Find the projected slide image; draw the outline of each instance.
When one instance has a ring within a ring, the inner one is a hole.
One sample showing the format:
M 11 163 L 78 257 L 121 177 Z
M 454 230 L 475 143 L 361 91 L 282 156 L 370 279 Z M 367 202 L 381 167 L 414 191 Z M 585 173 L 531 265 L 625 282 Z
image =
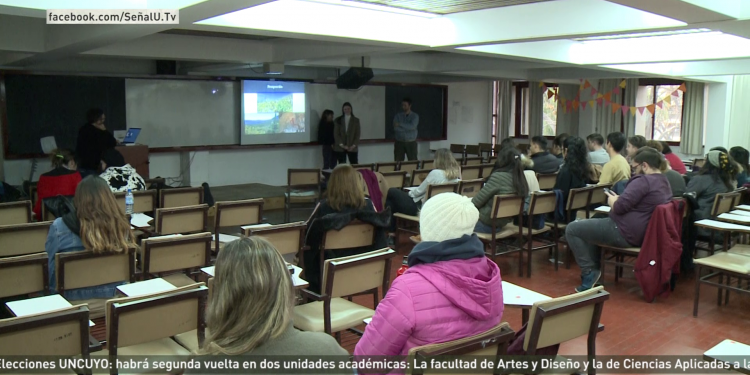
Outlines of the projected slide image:
M 306 133 L 305 112 L 305 92 L 289 92 L 280 84 L 266 84 L 265 90 L 278 90 L 278 92 L 243 92 L 244 135 L 278 134 L 289 133 Z

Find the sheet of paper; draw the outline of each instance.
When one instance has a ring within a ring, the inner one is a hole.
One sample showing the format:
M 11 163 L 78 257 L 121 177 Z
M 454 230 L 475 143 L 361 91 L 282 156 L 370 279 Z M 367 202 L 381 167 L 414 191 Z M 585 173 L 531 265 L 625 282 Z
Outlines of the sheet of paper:
M 700 226 L 701 225 L 706 226 L 717 229 L 721 229 L 725 230 L 736 231 L 750 232 L 750 227 L 742 225 L 735 224 L 719 221 L 707 219 L 703 219 L 705 220 L 696 221 L 695 224 Z
M 56 149 L 57 149 L 56 141 L 54 136 L 48 136 L 40 139 L 42 150 L 45 154 L 50 154 Z
M 405 187 L 404 189 L 408 191 L 410 191 L 417 188 L 418 187 Z
M 551 299 L 551 297 L 544 295 L 509 282 L 504 281 L 502 282 L 503 296 L 503 301 L 505 305 L 514 306 L 531 306 L 536 302 Z
M 171 235 L 166 235 L 150 237 L 149 239 L 160 239 L 173 238 L 180 237 L 183 235 L 181 234 L 169 234 Z
M 745 356 L 750 356 L 750 346 L 736 341 L 727 339 L 718 344 L 707 351 L 704 354 L 709 357 L 719 359 L 721 360 L 722 357 Z M 734 361 L 734 359 L 729 359 L 730 361 Z
M 611 207 L 609 206 L 600 206 L 596 208 L 595 209 L 596 212 L 604 213 L 608 213 L 611 211 Z
M 74 306 L 58 293 L 54 295 L 40 297 L 6 303 L 6 306 L 12 311 L 15 316 L 20 317 L 37 314 L 63 309 Z M 95 324 L 91 321 L 89 321 L 89 326 L 94 326 Z
M 371 323 L 372 319 L 373 318 L 366 318 L 368 319 L 364 319 L 363 322 L 368 325 Z
M 238 236 L 223 234 L 220 233 L 219 236 L 219 242 L 224 243 L 230 242 L 236 240 L 241 238 Z
M 149 216 L 142 213 L 133 213 L 131 216 L 131 224 L 133 227 L 140 228 L 145 228 L 150 227 L 150 222 L 154 219 Z
M 719 214 L 718 218 L 721 219 L 738 222 L 746 223 L 750 223 L 750 216 L 732 214 L 730 213 Z
M 147 280 L 129 284 L 121 285 L 117 287 L 118 290 L 127 296 L 131 297 L 134 296 L 138 296 L 166 291 L 176 289 L 175 286 L 161 278 L 157 278 L 155 279 Z
M 738 209 L 743 210 L 750 211 L 750 205 L 739 205 L 735 207 Z
M 271 227 L 273 225 L 266 223 L 262 223 L 264 224 L 258 224 L 242 226 L 241 229 L 254 229 L 267 227 Z
M 735 211 L 731 211 L 728 213 L 735 215 L 746 216 L 750 216 L 750 211 L 738 210 L 733 210 Z
M 201 271 L 207 274 L 212 277 L 214 276 L 215 268 L 215 266 L 211 266 L 209 267 L 201 268 Z

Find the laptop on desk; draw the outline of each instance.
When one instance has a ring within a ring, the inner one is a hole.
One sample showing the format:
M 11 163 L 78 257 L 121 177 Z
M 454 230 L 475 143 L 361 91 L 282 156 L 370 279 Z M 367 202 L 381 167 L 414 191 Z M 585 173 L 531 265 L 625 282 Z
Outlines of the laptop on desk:
M 125 145 L 134 145 L 136 141 L 141 130 L 141 128 L 131 128 L 129 129 L 128 129 L 124 139 L 122 143 Z

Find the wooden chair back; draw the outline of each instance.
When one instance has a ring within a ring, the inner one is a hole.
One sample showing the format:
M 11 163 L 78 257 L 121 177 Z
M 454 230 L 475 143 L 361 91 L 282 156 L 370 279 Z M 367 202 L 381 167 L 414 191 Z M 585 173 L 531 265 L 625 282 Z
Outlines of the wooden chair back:
M 388 173 L 393 172 L 398 170 L 399 164 L 398 162 L 384 162 L 380 163 L 375 164 L 375 171 L 382 173 Z
M 739 202 L 740 194 L 733 192 L 731 193 L 722 193 L 716 194 L 713 205 L 711 211 L 711 216 L 714 217 L 724 213 L 727 213 L 733 209 L 735 205 Z
M 330 230 L 324 233 L 322 240 L 321 249 L 330 250 L 346 249 L 373 245 L 375 238 L 375 228 L 373 225 L 355 220 L 340 230 Z
M 430 170 L 434 169 L 434 160 L 422 160 L 421 163 L 420 168 L 423 169 Z
M 45 252 L 45 246 L 50 226 L 53 222 L 49 221 L 47 222 L 42 222 L 0 226 L 0 257 L 7 257 Z
M 461 195 L 472 198 L 480 191 L 484 184 L 484 180 L 480 179 L 476 179 L 472 180 L 463 180 L 459 182 L 458 193 Z
M 525 198 L 517 195 L 496 195 L 493 199 L 493 204 L 491 214 L 491 220 L 516 217 L 520 218 L 523 213 L 525 202 Z
M 153 213 L 157 207 L 156 201 L 157 195 L 157 190 L 144 190 L 142 191 L 134 191 L 132 192 L 134 200 L 133 213 Z M 125 212 L 125 200 L 126 192 L 119 192 L 114 194 L 118 205 L 123 212 Z
M 148 238 L 142 241 L 142 261 L 144 278 L 149 279 L 153 277 L 157 277 L 162 274 L 180 271 L 185 271 L 196 270 L 200 268 L 209 266 L 211 258 L 211 242 L 212 236 L 210 232 L 204 232 L 195 234 L 163 238 L 159 237 Z
M 77 305 L 60 310 L 33 315 L 0 320 L 0 351 L 5 356 L 54 356 L 69 357 L 80 356 L 85 360 L 89 360 L 89 311 L 87 305 Z
M 490 164 L 480 164 L 481 170 L 480 178 L 487 180 L 490 176 L 494 168 L 494 163 Z
M 375 164 L 369 163 L 371 164 L 352 164 L 351 166 L 356 170 L 363 170 L 361 169 L 369 170 L 373 171 L 375 167 Z
M 305 246 L 305 236 L 308 225 L 304 222 L 297 222 L 295 223 L 283 224 L 263 227 L 244 229 L 244 236 L 259 236 L 264 238 L 270 242 L 282 256 L 286 259 L 292 256 L 297 256 L 299 264 L 302 264 L 301 251 Z
M 41 253 L 17 256 L 4 258 L 0 258 L 0 298 L 24 295 L 40 292 L 46 292 L 49 286 L 48 265 L 48 260 L 47 253 Z
M 473 180 L 481 178 L 482 169 L 482 165 L 473 165 L 469 166 L 464 166 L 460 168 L 461 172 L 461 180 Z
M 174 208 L 198 205 L 203 204 L 204 200 L 204 187 L 183 187 L 185 188 L 163 189 L 159 191 L 159 208 Z
M 321 173 L 319 169 L 288 169 L 288 179 L 287 183 L 288 187 L 293 188 L 316 188 L 319 186 L 321 177 L 320 174 Z
M 381 173 L 387 184 L 389 188 L 396 188 L 400 189 L 406 186 L 407 182 L 407 171 L 396 171 L 394 172 L 389 172 Z
M 391 248 L 385 248 L 362 254 L 326 260 L 323 268 L 321 289 L 327 297 L 335 298 L 367 292 L 382 287 L 384 296 L 388 288 L 391 259 L 397 254 Z
M 199 283 L 162 294 L 121 298 L 107 301 L 106 307 L 107 319 L 107 341 L 108 351 L 111 356 L 116 356 L 119 348 L 145 343 L 165 338 L 169 338 L 196 329 L 200 346 L 205 336 L 205 308 L 208 290 L 203 283 Z
M 531 309 L 523 347 L 527 355 L 534 355 L 537 349 L 558 344 L 588 334 L 588 355 L 595 355 L 595 341 L 604 302 L 609 299 L 609 294 L 600 286 L 583 292 L 535 303 Z
M 418 169 L 420 163 L 417 159 L 412 161 L 403 161 L 398 165 L 400 165 L 399 170 L 401 171 L 405 171 L 412 176 L 414 171 Z
M 492 143 L 478 143 L 479 150 L 480 154 L 487 153 L 489 157 L 490 156 L 492 152 Z
M 263 208 L 264 200 L 261 198 L 237 201 L 215 202 L 215 219 L 213 225 L 215 251 L 219 251 L 220 247 L 219 236 L 222 228 L 252 225 L 261 223 L 263 218 Z
M 120 253 L 107 253 L 97 254 L 90 251 L 80 251 L 55 254 L 56 264 L 57 291 L 61 294 L 66 290 L 96 286 L 119 282 L 135 282 L 135 249 L 130 248 Z
M 481 156 L 480 152 L 480 148 L 478 144 L 476 145 L 466 145 L 465 150 L 467 156 L 471 155 L 480 156 Z
M 208 206 L 205 203 L 200 205 L 175 208 L 163 208 L 157 209 L 154 220 L 156 233 L 163 235 L 176 234 L 187 234 L 203 232 L 206 230 Z
M 445 184 L 440 184 L 432 185 L 428 186 L 426 200 L 428 200 L 432 197 L 442 193 L 449 193 L 447 192 L 457 193 L 458 191 L 459 183 L 447 183 Z
M 460 154 L 463 156 L 464 153 L 466 148 L 466 145 L 462 144 L 450 144 L 449 148 L 450 152 L 456 154 Z
M 427 175 L 432 171 L 430 170 L 413 170 L 411 173 L 411 181 L 410 185 L 413 186 L 419 186 L 427 177 Z
M 496 364 L 500 356 L 507 354 L 507 349 L 514 337 L 515 333 L 507 322 L 503 322 L 491 329 L 476 335 L 446 342 L 415 347 L 410 349 L 408 354 L 410 358 L 409 363 L 421 363 L 428 362 L 430 357 L 441 356 L 490 356 L 495 357 L 493 360 Z M 441 371 L 434 372 L 429 370 L 424 370 L 420 368 L 425 366 L 414 366 L 407 374 L 420 374 L 441 373 Z M 494 369 L 488 369 L 485 374 L 495 374 Z
M 555 185 L 557 177 L 557 173 L 549 174 L 543 174 L 537 173 L 536 176 L 539 183 L 540 190 L 552 190 Z
M 464 158 L 464 165 L 471 166 L 477 166 L 482 164 L 484 159 L 480 156 L 476 156 L 474 157 L 468 157 Z
M 695 158 L 692 165 L 693 167 L 693 169 L 697 169 L 702 168 L 705 163 L 705 159 L 703 158 Z
M 11 225 L 31 223 L 32 221 L 32 204 L 30 200 L 5 203 L 0 203 L 0 225 Z
M 590 204 L 607 204 L 608 196 L 604 192 L 604 188 L 611 189 L 612 185 L 608 184 L 606 185 L 597 185 L 592 187 Z
M 536 215 L 550 213 L 554 213 L 557 207 L 557 194 L 553 191 L 546 192 L 535 192 L 531 193 L 528 216 Z M 528 221 L 531 223 L 531 220 Z

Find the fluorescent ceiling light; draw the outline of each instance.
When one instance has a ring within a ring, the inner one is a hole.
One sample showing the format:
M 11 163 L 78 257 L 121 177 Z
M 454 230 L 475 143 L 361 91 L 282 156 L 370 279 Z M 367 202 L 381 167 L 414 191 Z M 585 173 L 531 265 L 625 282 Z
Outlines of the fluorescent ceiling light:
M 684 34 L 615 39 L 605 39 L 578 41 L 567 39 L 544 41 L 465 47 L 460 49 L 477 52 L 514 56 L 584 65 L 625 64 L 653 62 L 670 62 L 727 59 L 746 57 L 750 56 L 750 40 L 748 39 L 715 31 Z
M 572 40 L 581 42 L 585 41 L 604 40 L 611 40 L 622 39 L 639 38 L 661 36 L 692 34 L 706 32 L 711 32 L 711 29 L 703 28 L 698 29 L 675 30 L 667 31 L 660 31 L 640 33 L 621 34 L 611 35 L 596 36 L 579 38 L 573 38 Z
M 74 0 L 69 0 L 65 1 L 57 0 L 0 0 L 0 6 L 5 6 L 23 8 L 44 10 L 51 9 L 181 9 L 207 0 Z
M 368 9 L 390 13 L 394 13 L 426 18 L 433 18 L 440 17 L 439 14 L 417 11 L 393 7 L 379 4 L 347 0 L 306 0 L 306 1 L 329 4 L 335 5 Z M 279 0 L 283 2 L 287 0 Z
M 348 6 L 349 2 L 333 1 L 278 0 L 197 22 L 196 24 L 307 34 L 429 46 L 433 45 L 442 38 L 449 38 L 454 30 L 451 23 L 443 17 L 426 18 L 423 13 L 418 16 L 403 13 L 398 9 L 387 7 L 388 11 L 360 7 Z

